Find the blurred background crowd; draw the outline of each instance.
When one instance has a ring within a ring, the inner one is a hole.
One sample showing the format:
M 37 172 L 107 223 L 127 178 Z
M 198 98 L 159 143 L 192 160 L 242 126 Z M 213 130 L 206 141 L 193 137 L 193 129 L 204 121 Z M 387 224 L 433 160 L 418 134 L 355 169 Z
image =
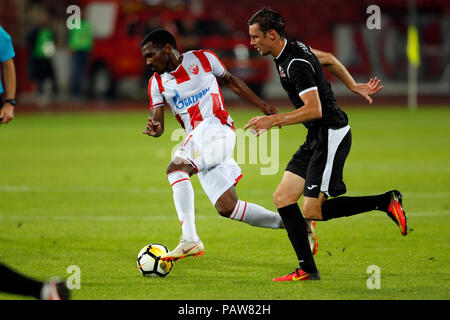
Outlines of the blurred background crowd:
M 380 0 L 376 1 L 356 0 L 283 0 L 273 1 L 247 0 L 231 1 L 196 0 L 0 0 L 0 25 L 11 35 L 16 54 L 15 59 L 18 83 L 18 102 L 34 104 L 44 107 L 53 103 L 75 102 L 90 99 L 110 101 L 126 100 L 143 101 L 147 99 L 147 82 L 150 76 L 141 57 L 140 43 L 145 33 L 162 26 L 175 34 L 181 51 L 201 48 L 214 50 L 222 59 L 229 71 L 245 80 L 254 91 L 267 99 L 284 97 L 272 59 L 268 57 L 260 57 L 250 45 L 247 22 L 254 12 L 266 5 L 278 11 L 285 17 L 287 36 L 302 41 L 314 48 L 334 53 L 358 81 L 368 81 L 371 76 L 377 76 L 384 81 L 383 97 L 404 99 L 407 93 L 408 60 L 405 53 L 408 22 L 408 0 Z M 446 0 L 416 0 L 418 16 L 417 23 L 420 42 L 419 97 L 444 101 L 448 101 L 450 89 L 450 2 Z M 374 4 L 381 8 L 381 29 L 370 30 L 367 26 L 367 7 Z M 79 29 L 70 30 L 67 26 L 69 15 L 67 8 L 72 5 L 81 7 L 81 24 Z M 336 96 L 351 98 L 352 94 L 330 76 Z M 235 97 L 224 91 L 224 96 Z

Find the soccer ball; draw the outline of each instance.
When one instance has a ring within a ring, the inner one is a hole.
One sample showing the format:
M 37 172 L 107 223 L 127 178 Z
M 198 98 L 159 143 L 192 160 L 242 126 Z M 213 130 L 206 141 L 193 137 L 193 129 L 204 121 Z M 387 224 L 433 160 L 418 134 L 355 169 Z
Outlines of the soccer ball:
M 163 277 L 167 276 L 173 267 L 173 263 L 170 261 L 164 261 L 160 260 L 161 255 L 170 251 L 163 245 L 154 243 L 155 244 L 150 244 L 143 248 L 139 253 L 137 259 L 137 265 L 139 269 L 143 276 L 150 277 Z

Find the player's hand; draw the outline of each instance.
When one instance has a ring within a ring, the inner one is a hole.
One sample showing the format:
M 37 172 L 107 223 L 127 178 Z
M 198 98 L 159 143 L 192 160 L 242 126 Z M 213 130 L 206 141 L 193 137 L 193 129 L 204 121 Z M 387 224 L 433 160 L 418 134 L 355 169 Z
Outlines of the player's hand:
M 271 115 L 279 113 L 278 112 L 278 108 L 268 104 L 265 106 L 265 110 L 263 110 L 263 113 L 267 115 Z
M 149 116 L 148 121 L 146 127 L 146 128 L 142 133 L 150 136 L 157 137 L 161 135 L 162 134 L 162 130 L 161 123 L 158 121 L 154 120 L 150 117 Z
M 376 77 L 375 78 L 371 78 L 369 82 L 367 83 L 357 83 L 355 88 L 353 92 L 362 96 L 371 104 L 373 101 L 371 97 L 371 96 L 376 94 L 377 93 L 382 90 L 383 86 L 380 86 L 380 84 L 381 80 Z
M 14 117 L 14 106 L 6 102 L 0 110 L 0 124 L 5 124 L 12 120 Z
M 251 132 L 258 136 L 265 132 L 272 127 L 272 124 L 271 120 L 269 116 L 260 116 L 252 118 L 244 127 L 244 131 L 251 127 Z

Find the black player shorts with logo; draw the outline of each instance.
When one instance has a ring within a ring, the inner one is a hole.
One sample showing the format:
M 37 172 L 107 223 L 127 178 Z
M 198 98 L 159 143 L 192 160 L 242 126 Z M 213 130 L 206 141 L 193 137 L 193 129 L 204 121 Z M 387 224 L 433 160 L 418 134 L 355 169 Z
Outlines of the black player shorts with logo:
M 350 126 L 346 126 L 338 129 L 332 129 L 325 127 L 321 127 L 309 130 L 307 136 L 306 141 L 293 156 L 285 169 L 305 179 L 304 196 L 317 198 L 320 192 L 324 193 L 328 196 L 335 197 L 346 193 L 346 187 L 343 181 L 343 168 L 351 147 L 351 139 L 352 141 Z

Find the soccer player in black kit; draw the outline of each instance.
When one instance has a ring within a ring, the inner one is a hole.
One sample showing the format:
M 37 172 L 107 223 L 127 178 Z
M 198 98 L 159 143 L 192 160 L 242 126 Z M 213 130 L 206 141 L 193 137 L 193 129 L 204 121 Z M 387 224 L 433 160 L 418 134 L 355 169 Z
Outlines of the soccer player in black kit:
M 356 83 L 343 65 L 331 54 L 316 50 L 296 40 L 285 38 L 284 30 L 285 24 L 283 17 L 277 12 L 269 8 L 264 8 L 253 14 L 248 23 L 251 43 L 261 55 L 272 55 L 279 74 L 281 83 L 296 110 L 290 112 L 266 116 L 256 117 L 250 120 L 244 129 L 251 128 L 258 134 L 275 126 L 282 126 L 302 123 L 308 130 L 306 140 L 293 156 L 286 168 L 282 179 L 273 196 L 274 202 L 281 216 L 290 240 L 299 261 L 299 266 L 295 271 L 284 276 L 273 279 L 275 281 L 288 281 L 319 280 L 320 276 L 309 246 L 305 219 L 326 221 L 335 218 L 353 215 L 374 210 L 385 212 L 399 227 L 402 235 L 406 235 L 408 231 L 405 212 L 402 206 L 402 194 L 396 190 L 373 196 L 351 197 L 338 197 L 346 192 L 346 187 L 343 181 L 343 167 L 351 146 L 351 132 L 346 113 L 338 107 L 330 86 L 325 77 L 322 66 L 338 78 L 352 91 L 363 96 L 371 103 L 371 96 L 381 90 L 380 81 L 375 78 L 364 84 Z M 301 210 L 297 203 L 303 193 Z

